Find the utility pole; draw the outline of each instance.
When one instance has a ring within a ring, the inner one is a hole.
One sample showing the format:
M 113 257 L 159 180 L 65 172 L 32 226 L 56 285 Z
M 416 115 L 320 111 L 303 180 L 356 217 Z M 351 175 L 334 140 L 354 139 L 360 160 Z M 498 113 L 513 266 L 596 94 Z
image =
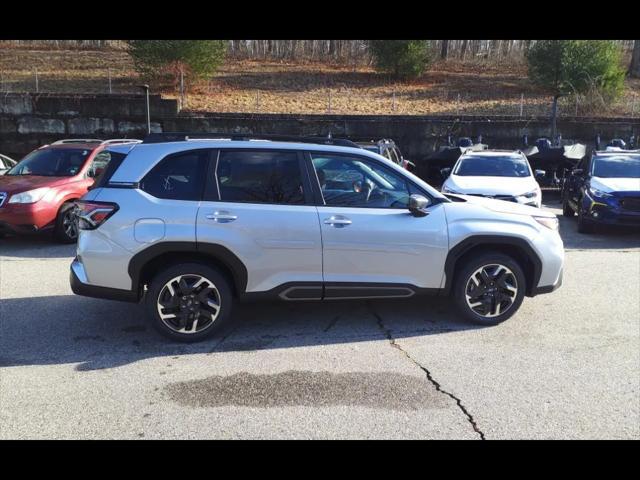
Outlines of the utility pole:
M 146 98 L 146 102 L 147 122 L 147 131 L 149 135 L 151 132 L 150 112 L 149 91 L 149 85 L 145 84 L 146 85 L 140 85 L 139 87 L 145 90 Z

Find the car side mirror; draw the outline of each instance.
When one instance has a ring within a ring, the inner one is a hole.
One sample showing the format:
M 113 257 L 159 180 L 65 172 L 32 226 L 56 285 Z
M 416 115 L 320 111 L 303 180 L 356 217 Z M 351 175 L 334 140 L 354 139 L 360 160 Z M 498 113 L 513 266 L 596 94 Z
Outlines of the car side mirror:
M 535 170 L 534 174 L 536 179 L 541 178 L 542 178 L 546 175 L 546 171 L 544 170 Z
M 422 195 L 416 194 L 412 194 L 409 198 L 408 208 L 412 215 L 416 217 L 423 217 L 429 214 L 424 210 L 429 206 L 430 202 L 427 198 Z
M 444 179 L 445 177 L 445 179 L 449 177 L 451 172 L 451 168 L 442 168 L 440 171 L 441 174 Z

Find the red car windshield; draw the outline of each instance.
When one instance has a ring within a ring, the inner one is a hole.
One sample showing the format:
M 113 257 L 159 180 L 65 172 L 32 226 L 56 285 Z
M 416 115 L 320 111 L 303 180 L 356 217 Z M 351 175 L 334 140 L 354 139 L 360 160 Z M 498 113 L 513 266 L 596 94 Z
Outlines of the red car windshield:
M 15 166 L 5 173 L 8 175 L 24 175 L 62 177 L 67 176 L 73 176 L 78 173 L 91 152 L 89 149 L 66 149 L 50 148 L 32 152 L 28 155 Z

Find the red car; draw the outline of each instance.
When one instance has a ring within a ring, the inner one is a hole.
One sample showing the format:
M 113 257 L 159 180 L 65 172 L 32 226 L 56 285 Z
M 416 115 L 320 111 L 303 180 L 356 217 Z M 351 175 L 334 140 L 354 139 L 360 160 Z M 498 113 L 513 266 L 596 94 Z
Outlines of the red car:
M 0 236 L 9 233 L 19 234 L 52 231 L 56 239 L 67 244 L 76 241 L 78 234 L 73 208 L 74 201 L 82 197 L 111 160 L 111 154 L 104 149 L 110 145 L 124 143 L 139 143 L 141 140 L 100 140 L 73 139 L 61 140 L 33 151 L 0 177 Z

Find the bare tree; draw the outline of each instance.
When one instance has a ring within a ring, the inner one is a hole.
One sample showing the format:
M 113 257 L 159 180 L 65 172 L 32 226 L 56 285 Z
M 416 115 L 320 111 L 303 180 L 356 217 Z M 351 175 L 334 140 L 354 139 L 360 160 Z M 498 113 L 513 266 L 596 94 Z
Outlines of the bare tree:
M 629 69 L 629 75 L 633 77 L 640 78 L 640 40 L 635 40 L 632 55 L 632 57 Z
M 441 47 L 441 53 L 440 55 L 441 59 L 446 60 L 448 55 L 449 44 L 449 40 L 442 40 Z

